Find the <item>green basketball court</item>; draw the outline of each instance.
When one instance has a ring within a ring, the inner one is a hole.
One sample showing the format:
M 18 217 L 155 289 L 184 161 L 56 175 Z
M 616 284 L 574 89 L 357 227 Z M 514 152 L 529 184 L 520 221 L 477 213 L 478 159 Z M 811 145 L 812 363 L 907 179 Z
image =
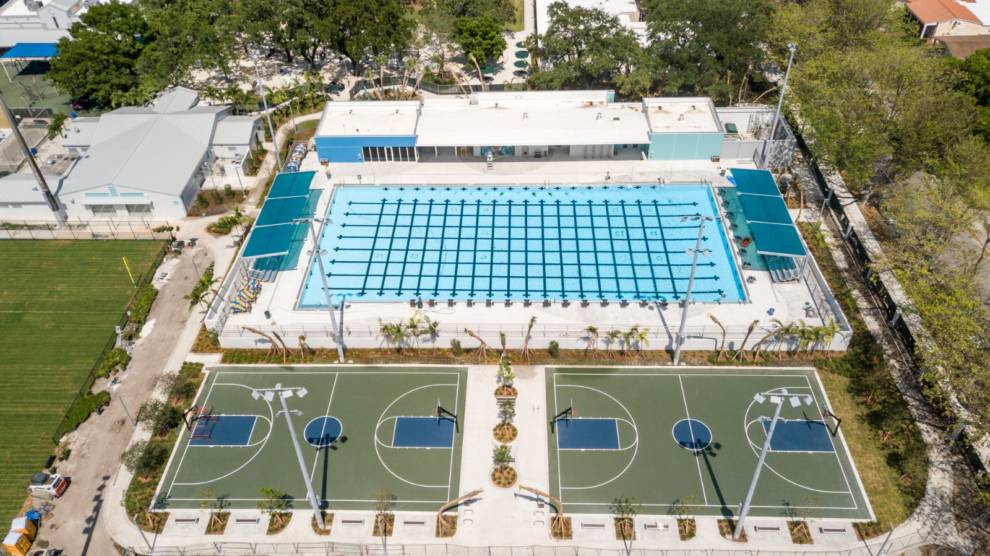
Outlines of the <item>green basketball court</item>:
M 735 515 L 744 499 L 778 401 L 783 405 L 753 500 L 751 515 L 772 517 L 833 518 L 872 520 L 874 516 L 842 437 L 841 422 L 832 413 L 814 369 L 718 368 L 707 369 L 643 368 L 547 368 L 547 415 L 559 415 L 549 431 L 550 492 L 561 499 L 567 513 L 606 513 L 612 499 L 626 496 L 636 498 L 645 514 Z
M 349 367 L 315 366 L 280 367 L 262 366 L 220 367 L 210 372 L 196 401 L 199 416 L 189 430 L 183 430 L 158 490 L 154 509 L 184 508 L 195 509 L 223 497 L 234 508 L 254 508 L 261 499 L 261 488 L 273 488 L 292 496 L 294 509 L 307 509 L 306 491 L 278 393 L 292 391 L 285 399 L 303 452 L 306 469 L 317 495 L 332 509 L 372 509 L 375 493 L 385 488 L 397 497 L 396 509 L 435 511 L 442 503 L 458 495 L 462 439 L 459 420 L 439 409 L 461 416 L 465 397 L 465 372 L 463 368 L 423 367 Z

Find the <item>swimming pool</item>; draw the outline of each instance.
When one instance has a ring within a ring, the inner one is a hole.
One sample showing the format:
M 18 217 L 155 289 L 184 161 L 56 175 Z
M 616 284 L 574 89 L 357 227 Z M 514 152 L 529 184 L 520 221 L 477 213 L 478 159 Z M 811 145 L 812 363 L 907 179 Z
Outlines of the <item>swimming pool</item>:
M 705 226 L 703 247 L 708 253 L 699 259 L 693 295 L 697 301 L 741 302 L 746 296 L 709 186 L 613 185 L 605 186 L 337 187 L 320 240 L 330 289 L 334 296 L 346 295 L 349 301 L 468 300 L 674 301 L 683 298 L 690 273 L 691 254 L 698 232 L 698 221 L 684 219 L 698 214 L 716 218 Z M 312 263 L 298 302 L 300 308 L 326 307 L 316 264 Z

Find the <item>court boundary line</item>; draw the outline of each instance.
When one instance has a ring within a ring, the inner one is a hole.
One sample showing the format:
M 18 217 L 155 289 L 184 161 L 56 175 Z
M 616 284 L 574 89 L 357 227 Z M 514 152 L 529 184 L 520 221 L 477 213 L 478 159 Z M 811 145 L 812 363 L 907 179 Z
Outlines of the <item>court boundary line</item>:
M 179 450 L 172 449 L 164 469 L 165 469 L 149 504 L 149 511 L 160 511 L 155 509 L 156 501 L 161 497 L 163 492 L 166 500 L 174 485 L 174 481 L 178 474 L 179 468 L 177 468 L 173 471 L 171 467 Z M 203 373 L 206 375 L 197 390 L 196 394 L 193 398 L 193 403 L 201 397 L 209 381 L 211 390 L 216 378 L 213 370 L 208 370 L 204 367 Z M 180 433 L 176 442 L 181 442 L 184 436 L 191 435 L 191 431 L 185 428 Z M 168 489 L 164 488 L 166 483 L 165 479 L 168 475 L 169 471 L 172 471 L 171 479 L 168 483 Z M 183 449 L 183 456 L 188 447 L 188 439 Z
M 832 435 L 828 435 L 829 442 L 832 447 L 834 456 L 839 467 L 849 495 L 857 509 L 859 509 L 859 503 L 850 483 L 846 472 L 844 464 L 838 453 Z M 804 376 L 819 415 L 824 415 L 823 411 L 813 386 L 807 376 Z M 866 495 L 865 491 L 860 491 L 865 500 Z
M 684 388 L 682 375 L 678 374 L 677 376 L 686 418 L 688 422 L 689 431 L 691 432 L 692 437 L 694 436 L 692 422 L 693 421 L 690 414 L 689 406 Z M 707 488 L 706 488 L 699 458 L 697 456 L 697 450 L 691 453 L 693 453 L 697 468 L 699 481 L 701 488 L 705 504 L 708 504 L 707 493 Z
M 339 372 L 334 372 L 333 381 L 331 387 L 331 391 L 328 400 L 326 409 L 323 418 L 325 419 L 331 416 L 330 412 L 337 383 L 339 376 Z M 313 483 L 316 469 L 319 463 L 319 455 L 314 460 L 309 477 L 309 480 L 311 484 Z M 341 436 L 343 432 L 343 422 L 338 419 L 341 424 Z M 324 423 L 324 430 L 320 433 L 325 435 L 325 420 Z M 323 448 L 316 448 L 317 452 Z M 303 433 L 305 434 L 305 427 Z

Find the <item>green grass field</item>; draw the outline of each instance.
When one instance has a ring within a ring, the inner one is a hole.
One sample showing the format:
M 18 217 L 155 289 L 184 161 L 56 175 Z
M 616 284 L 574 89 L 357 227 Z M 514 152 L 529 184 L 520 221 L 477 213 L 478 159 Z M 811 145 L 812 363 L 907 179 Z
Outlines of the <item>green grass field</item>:
M 161 248 L 161 242 L 141 241 L 62 241 L 2 240 L 0 244 L 0 367 L 0 523 L 8 523 L 25 498 L 31 474 L 40 470 L 52 448 L 52 434 L 90 369 L 111 335 L 133 290 L 121 258 L 126 256 L 136 277 L 145 272 Z
M 628 495 L 637 499 L 645 513 L 733 516 L 744 498 L 775 407 L 769 397 L 782 396 L 785 401 L 753 502 L 752 515 L 779 517 L 827 517 L 868 520 L 874 517 L 840 431 L 830 417 L 823 417 L 823 409 L 830 407 L 813 369 L 725 368 L 699 369 L 646 368 L 556 368 L 547 372 L 547 406 L 552 415 L 573 407 L 573 419 L 558 422 L 549 439 L 551 493 L 559 497 L 569 513 L 606 513 L 611 500 Z M 753 400 L 756 393 L 766 396 L 762 404 Z
M 306 396 L 286 399 L 303 452 L 307 473 L 318 497 L 332 509 L 372 509 L 375 493 L 383 489 L 396 495 L 396 509 L 432 511 L 458 494 L 462 440 L 451 421 L 443 422 L 434 416 L 437 405 L 463 416 L 466 384 L 463 367 L 361 367 L 305 366 L 289 367 L 230 367 L 211 370 L 195 403 L 218 417 L 215 421 L 199 418 L 192 432 L 183 430 L 156 496 L 156 509 L 180 508 L 195 509 L 222 497 L 234 508 L 256 508 L 262 488 L 274 488 L 290 496 L 294 509 L 307 509 L 306 492 L 280 402 L 251 395 L 254 390 L 273 387 L 306 388 Z

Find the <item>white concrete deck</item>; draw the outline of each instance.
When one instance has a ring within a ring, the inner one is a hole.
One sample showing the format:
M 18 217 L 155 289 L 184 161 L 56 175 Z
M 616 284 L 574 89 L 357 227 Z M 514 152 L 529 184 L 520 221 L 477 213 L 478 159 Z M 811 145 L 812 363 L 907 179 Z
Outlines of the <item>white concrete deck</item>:
M 610 302 L 524 302 L 495 300 L 491 303 L 438 300 L 435 304 L 424 302 L 421 307 L 405 302 L 347 302 L 344 313 L 344 340 L 348 347 L 379 347 L 382 341 L 378 334 L 379 322 L 406 319 L 419 311 L 440 323 L 440 333 L 435 345 L 447 347 L 452 339 L 459 339 L 466 348 L 477 344 L 463 333 L 466 327 L 480 334 L 490 344 L 497 344 L 499 331 L 507 332 L 509 346 L 520 346 L 531 315 L 537 318 L 530 345 L 543 348 L 553 339 L 564 349 L 583 349 L 587 344 L 585 328 L 595 325 L 603 336 L 612 329 L 625 331 L 634 326 L 649 328 L 649 341 L 642 349 L 672 349 L 682 311 L 675 303 L 666 305 Z M 316 214 L 324 214 L 331 202 L 333 189 L 338 184 L 451 184 L 616 183 L 669 181 L 726 184 L 716 164 L 705 162 L 671 164 L 659 162 L 574 161 L 570 162 L 505 162 L 488 171 L 483 163 L 375 163 L 332 166 L 332 181 L 321 168 L 313 186 L 324 190 Z M 711 317 L 715 317 L 726 326 L 727 347 L 739 348 L 752 321 L 761 323 L 747 341 L 750 347 L 770 330 L 774 318 L 786 323 L 802 320 L 809 325 L 825 325 L 830 318 L 845 322 L 821 295 L 811 294 L 819 288 L 812 276 L 816 270 L 812 264 L 805 275 L 812 278 L 810 286 L 808 280 L 781 284 L 772 282 L 767 271 L 739 270 L 747 293 L 746 303 L 693 303 L 689 308 L 686 349 L 700 350 L 718 349 L 722 333 Z M 311 259 L 312 245 L 308 236 L 297 269 L 278 273 L 274 282 L 265 284 L 251 312 L 229 316 L 220 337 L 224 347 L 266 347 L 264 340 L 244 327 L 275 331 L 292 346 L 303 335 L 310 346 L 334 346 L 327 310 L 295 308 Z M 320 168 L 313 154 L 303 162 L 303 169 Z M 834 338 L 832 349 L 845 348 L 846 336 Z

